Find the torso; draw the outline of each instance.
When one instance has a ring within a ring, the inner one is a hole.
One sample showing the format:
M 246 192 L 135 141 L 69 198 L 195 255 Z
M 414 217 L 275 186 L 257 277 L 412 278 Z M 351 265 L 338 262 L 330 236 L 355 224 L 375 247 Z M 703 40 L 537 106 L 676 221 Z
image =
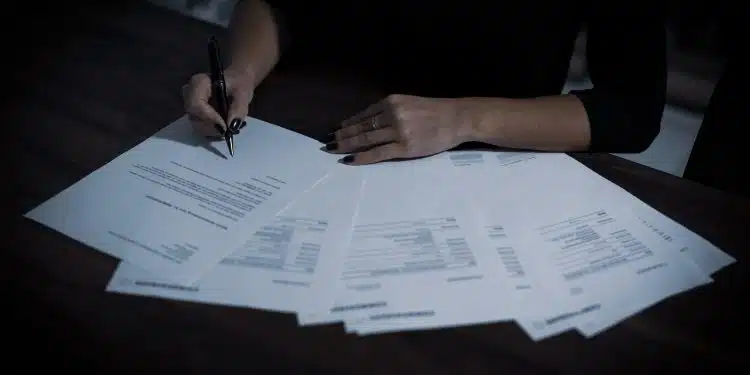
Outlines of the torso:
M 347 1 L 329 0 L 316 2 L 314 7 L 307 10 L 308 20 L 307 27 L 314 27 L 320 33 L 317 39 L 325 42 L 325 59 L 333 58 L 374 69 L 389 87 L 389 91 L 416 95 L 446 97 L 478 96 L 526 97 L 559 94 L 567 76 L 568 67 L 576 37 L 582 26 L 585 10 L 581 1 L 536 0 L 512 1 L 487 1 L 429 2 L 422 0 Z

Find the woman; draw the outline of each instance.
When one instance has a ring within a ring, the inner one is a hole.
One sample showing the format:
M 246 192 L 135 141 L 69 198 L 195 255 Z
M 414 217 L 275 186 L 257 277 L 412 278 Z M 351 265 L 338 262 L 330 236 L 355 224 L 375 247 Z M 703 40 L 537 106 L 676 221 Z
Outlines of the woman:
M 396 158 L 418 157 L 438 153 L 472 140 L 502 147 L 545 151 L 638 152 L 646 150 L 659 132 L 665 97 L 666 75 L 664 8 L 660 2 L 640 2 L 581 0 L 529 0 L 434 2 L 419 0 L 335 1 L 251 1 L 240 2 L 235 8 L 231 25 L 231 56 L 226 75 L 233 102 L 229 118 L 244 118 L 254 89 L 283 58 L 313 64 L 345 61 L 349 65 L 366 67 L 384 75 L 379 79 L 394 93 L 341 123 L 325 148 L 329 152 L 348 154 L 340 161 L 354 165 L 368 164 Z M 209 76 L 199 72 L 183 89 L 186 109 L 197 130 L 215 136 L 214 123 L 226 127 L 225 122 L 208 103 L 211 94 Z M 561 95 L 576 37 L 583 27 L 587 33 L 587 64 L 594 88 Z

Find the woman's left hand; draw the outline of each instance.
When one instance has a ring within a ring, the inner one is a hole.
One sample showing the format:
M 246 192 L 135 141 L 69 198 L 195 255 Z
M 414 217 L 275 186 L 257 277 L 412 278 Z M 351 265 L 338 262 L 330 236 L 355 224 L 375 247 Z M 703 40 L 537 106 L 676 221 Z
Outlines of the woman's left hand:
M 352 165 L 370 164 L 392 159 L 411 158 L 433 155 L 452 148 L 468 140 L 469 127 L 458 99 L 429 98 L 401 95 L 391 95 L 343 122 L 340 129 L 336 130 L 334 140 L 324 146 L 324 150 L 332 153 L 351 154 L 341 159 L 342 163 Z

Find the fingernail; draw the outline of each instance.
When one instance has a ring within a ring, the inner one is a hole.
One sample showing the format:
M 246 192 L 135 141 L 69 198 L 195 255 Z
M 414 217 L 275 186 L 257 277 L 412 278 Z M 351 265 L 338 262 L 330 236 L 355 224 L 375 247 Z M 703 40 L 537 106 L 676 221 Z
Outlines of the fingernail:
M 354 160 L 354 156 L 352 155 L 348 155 L 344 157 L 340 159 L 339 158 L 339 162 L 345 164 L 349 164 L 353 162 Z
M 241 129 L 245 127 L 247 123 L 245 122 L 247 121 L 242 121 L 241 126 L 240 124 L 239 129 Z
M 225 130 L 224 129 L 221 125 L 217 124 L 214 124 L 214 127 L 219 134 L 223 135 L 225 134 Z
M 238 119 L 240 118 L 234 118 L 230 123 L 229 128 L 233 130 L 239 130 L 242 120 Z
M 335 142 L 330 142 L 326 144 L 325 145 L 323 148 L 325 151 L 335 151 L 338 147 L 338 143 L 334 141 Z

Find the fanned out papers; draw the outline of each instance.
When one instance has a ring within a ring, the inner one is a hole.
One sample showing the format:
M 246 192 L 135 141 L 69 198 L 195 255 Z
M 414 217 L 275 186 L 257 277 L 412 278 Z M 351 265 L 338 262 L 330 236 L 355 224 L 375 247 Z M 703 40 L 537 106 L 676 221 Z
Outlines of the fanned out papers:
M 182 118 L 28 213 L 27 217 L 122 261 L 107 286 L 109 292 L 211 304 L 236 306 L 296 314 L 300 326 L 342 323 L 346 332 L 365 335 L 515 321 L 534 341 L 574 329 L 589 338 L 666 298 L 712 282 L 711 275 L 736 261 L 713 245 L 563 153 L 467 151 L 448 152 L 422 159 L 355 167 L 338 164 L 337 156 L 324 153 L 318 141 L 257 119 L 249 119 L 246 129 L 235 137 L 236 157 L 227 159 L 220 144 L 196 139 L 186 118 Z

